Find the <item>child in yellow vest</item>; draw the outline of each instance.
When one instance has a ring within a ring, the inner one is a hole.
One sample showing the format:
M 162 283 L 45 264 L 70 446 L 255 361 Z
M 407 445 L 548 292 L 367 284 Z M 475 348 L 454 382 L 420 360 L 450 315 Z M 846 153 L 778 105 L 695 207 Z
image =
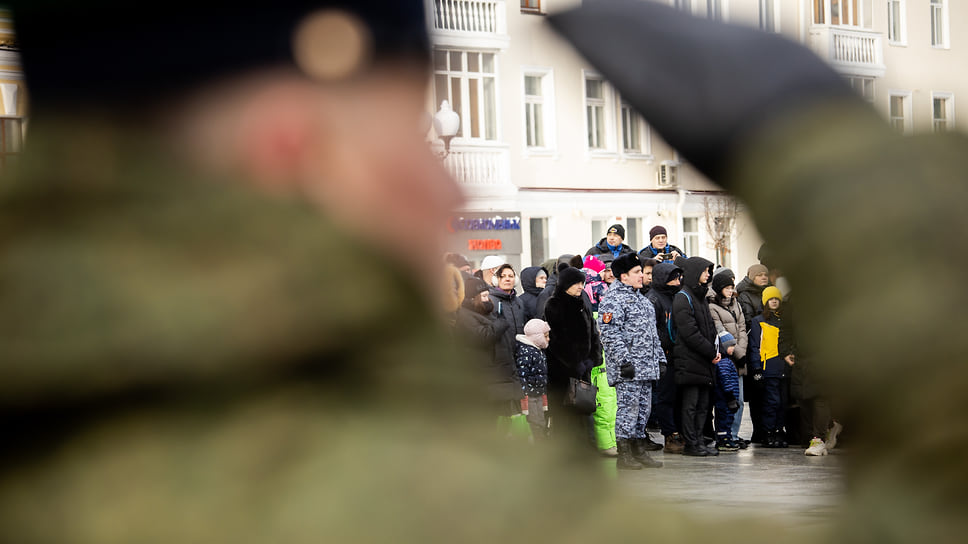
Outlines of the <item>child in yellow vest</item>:
M 784 414 L 788 396 L 783 385 L 782 379 L 787 376 L 787 364 L 779 354 L 778 341 L 781 324 L 780 313 L 782 294 L 776 286 L 769 286 L 764 289 L 762 295 L 763 313 L 753 318 L 749 335 L 749 355 L 754 379 L 763 384 L 763 408 L 762 419 L 767 435 L 763 446 L 773 448 L 784 448 L 788 446 L 783 428 Z

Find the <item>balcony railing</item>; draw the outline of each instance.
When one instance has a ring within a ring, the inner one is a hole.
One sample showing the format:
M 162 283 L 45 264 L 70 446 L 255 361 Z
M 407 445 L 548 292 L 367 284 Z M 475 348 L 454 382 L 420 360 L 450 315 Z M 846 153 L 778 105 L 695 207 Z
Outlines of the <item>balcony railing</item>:
M 453 144 L 449 155 L 444 160 L 444 165 L 461 186 L 474 192 L 502 193 L 514 190 L 510 180 L 510 157 L 508 149 L 504 147 L 466 145 Z
M 876 77 L 882 77 L 886 70 L 883 60 L 883 37 L 881 33 L 866 29 L 826 26 L 816 26 L 810 29 L 810 45 L 814 51 L 829 62 L 837 70 L 845 75 L 854 75 Z
M 503 8 L 504 3 L 496 0 L 436 0 L 434 6 L 434 29 L 470 32 L 486 32 L 493 33 L 497 32 L 498 4 Z
M 506 48 L 509 41 L 506 26 L 506 13 L 507 9 L 505 0 L 425 0 L 428 14 L 428 23 L 431 27 L 434 42 L 439 45 L 446 45 L 464 47 Z

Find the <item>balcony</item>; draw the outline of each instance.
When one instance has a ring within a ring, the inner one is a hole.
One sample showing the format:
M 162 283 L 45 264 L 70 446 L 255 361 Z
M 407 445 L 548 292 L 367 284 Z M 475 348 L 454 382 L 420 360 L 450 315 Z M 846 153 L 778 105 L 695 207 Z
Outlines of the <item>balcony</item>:
M 431 37 L 434 45 L 464 48 L 491 49 L 502 50 L 507 48 L 510 41 L 507 31 L 506 20 L 506 2 L 502 0 L 425 0 Z
M 815 26 L 810 29 L 808 41 L 812 50 L 831 64 L 833 68 L 843 75 L 848 76 L 883 77 L 886 69 L 883 59 L 883 35 L 872 30 L 853 27 Z
M 452 143 L 451 152 L 444 160 L 444 165 L 468 196 L 494 196 L 509 195 L 515 193 L 515 188 L 510 179 L 510 157 L 507 146 L 459 144 L 459 140 Z

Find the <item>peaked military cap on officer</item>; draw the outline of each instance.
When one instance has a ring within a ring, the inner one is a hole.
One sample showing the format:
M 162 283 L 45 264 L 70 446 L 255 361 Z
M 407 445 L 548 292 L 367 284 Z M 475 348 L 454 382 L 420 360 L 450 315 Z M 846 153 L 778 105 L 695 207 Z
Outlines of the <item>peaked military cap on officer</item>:
M 429 46 L 423 4 L 421 0 L 382 0 L 363 2 L 347 0 L 284 0 L 268 4 L 252 2 L 216 3 L 176 1 L 150 7 L 141 4 L 111 0 L 88 2 L 55 2 L 51 0 L 14 0 L 10 3 L 33 102 L 87 103 L 121 105 L 151 101 L 217 78 L 259 68 L 276 67 L 296 68 L 318 79 L 326 77 L 325 68 L 344 60 L 339 55 L 359 56 L 357 74 L 377 63 L 412 61 L 423 69 L 429 69 Z M 341 16 L 321 22 L 319 16 L 327 13 Z

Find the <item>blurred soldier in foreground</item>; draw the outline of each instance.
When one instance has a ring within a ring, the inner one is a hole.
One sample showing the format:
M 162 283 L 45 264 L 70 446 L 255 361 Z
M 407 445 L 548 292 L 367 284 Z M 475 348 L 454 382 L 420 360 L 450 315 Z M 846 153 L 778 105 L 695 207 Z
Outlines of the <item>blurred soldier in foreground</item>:
M 58 3 L 31 0 L 13 6 L 33 105 L 30 147 L 22 169 L 0 186 L 0 429 L 0 542 L 316 542 L 494 540 L 523 528 L 503 512 L 532 509 L 534 486 L 516 473 L 540 475 L 525 459 L 513 464 L 489 446 L 494 421 L 474 412 L 477 376 L 464 372 L 428 299 L 442 285 L 437 274 L 443 226 L 459 199 L 455 185 L 425 145 L 420 127 L 430 66 L 422 2 L 320 2 L 235 3 L 229 8 L 177 2 L 149 12 L 126 2 Z M 348 289 L 345 263 L 356 273 Z
M 910 138 L 898 137 L 828 66 L 800 46 L 773 35 L 693 18 L 656 3 L 626 0 L 600 0 L 550 19 L 553 25 L 584 54 L 667 141 L 709 177 L 745 199 L 777 262 L 798 294 L 798 333 L 837 386 L 839 400 L 847 403 L 852 424 L 850 502 L 838 524 L 837 541 L 955 541 L 964 538 L 968 520 L 964 515 L 968 482 L 968 406 L 964 308 L 968 306 L 965 273 L 968 258 L 955 249 L 968 233 L 968 218 L 963 210 L 968 197 L 968 138 L 952 133 Z M 905 247 L 917 247 L 918 270 L 929 273 L 929 289 L 911 289 L 911 275 L 894 273 L 882 257 Z M 830 264 L 850 262 L 850 281 L 830 281 Z

